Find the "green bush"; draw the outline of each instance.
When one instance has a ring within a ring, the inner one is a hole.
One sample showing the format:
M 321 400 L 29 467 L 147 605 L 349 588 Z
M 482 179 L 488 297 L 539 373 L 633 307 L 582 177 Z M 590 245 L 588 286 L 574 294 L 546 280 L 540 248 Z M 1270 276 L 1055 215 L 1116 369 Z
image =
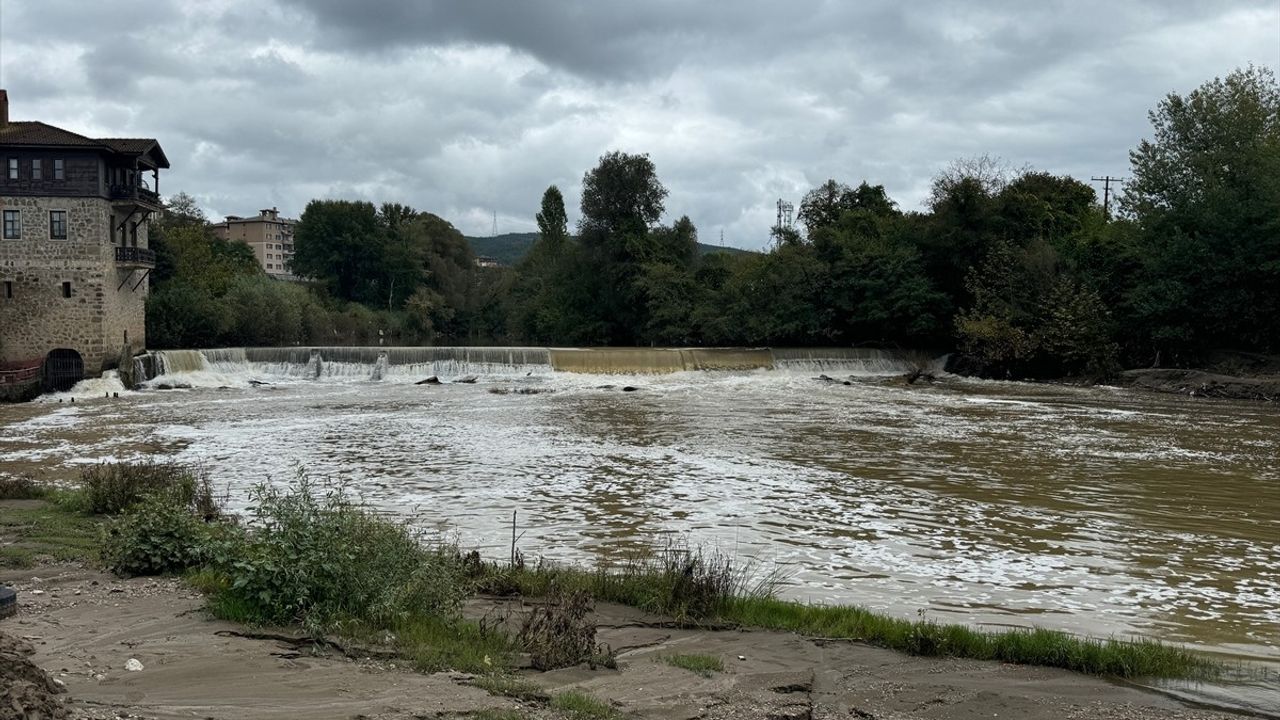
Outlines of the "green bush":
M 192 513 L 189 503 L 180 491 L 170 490 L 152 493 L 131 506 L 105 528 L 101 554 L 104 562 L 111 571 L 122 576 L 154 575 L 181 572 L 198 565 L 207 558 L 212 529 Z
M 228 584 L 219 601 L 237 607 L 244 618 L 264 624 L 300 623 L 311 632 L 323 633 L 348 620 L 390 626 L 410 615 L 456 618 L 468 589 L 455 549 L 428 549 L 407 526 L 378 516 L 352 503 L 340 486 L 317 487 L 304 477 L 287 491 L 264 485 L 254 490 L 250 524 L 254 528 L 232 543 L 214 547 L 213 568 L 227 577 Z
M 176 463 L 150 460 L 137 463 L 104 463 L 86 468 L 81 474 L 81 485 L 86 497 L 87 510 L 94 514 L 118 514 L 152 494 L 163 493 L 200 516 L 210 520 L 218 515 L 217 505 L 207 476 L 188 466 Z

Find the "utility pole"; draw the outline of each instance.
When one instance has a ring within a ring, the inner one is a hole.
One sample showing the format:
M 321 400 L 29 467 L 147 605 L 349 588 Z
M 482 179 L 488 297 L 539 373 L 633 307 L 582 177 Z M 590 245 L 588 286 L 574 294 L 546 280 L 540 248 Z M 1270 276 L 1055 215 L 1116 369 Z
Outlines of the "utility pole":
M 1104 185 L 1104 220 L 1109 221 L 1109 206 L 1110 188 L 1112 183 L 1120 184 L 1124 179 L 1107 175 L 1102 177 L 1092 177 L 1091 179 L 1096 182 L 1102 182 Z
M 491 237 L 496 237 L 497 233 L 497 215 L 496 210 L 493 213 L 493 219 L 491 231 Z

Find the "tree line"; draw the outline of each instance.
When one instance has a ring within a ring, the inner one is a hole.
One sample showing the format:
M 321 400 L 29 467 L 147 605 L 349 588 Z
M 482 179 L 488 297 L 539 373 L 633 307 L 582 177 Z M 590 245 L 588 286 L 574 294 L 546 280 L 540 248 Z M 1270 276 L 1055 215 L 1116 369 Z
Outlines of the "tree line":
M 555 185 L 545 190 L 537 216 L 539 239 L 515 268 L 478 268 L 462 234 L 438 216 L 395 205 L 318 199 L 307 206 L 296 229 L 293 272 L 311 279 L 305 284 L 271 282 L 246 250 L 215 240 L 196 210 L 177 202 L 158 223 L 153 241 L 160 256 L 147 320 L 152 346 L 370 342 L 375 334 L 398 343 L 526 343 L 582 345 L 870 345 L 959 350 L 970 372 L 1000 377 L 1105 376 L 1123 366 L 1196 363 L 1213 350 L 1280 351 L 1280 88 L 1272 71 L 1251 66 L 1205 84 L 1186 95 L 1170 94 L 1150 113 L 1153 135 L 1130 152 L 1131 171 L 1113 214 L 1106 216 L 1093 187 L 1080 180 L 982 158 L 955 162 L 935 178 L 924 210 L 904 212 L 879 184 L 826 181 L 803 196 L 796 227 L 774 227 L 767 252 L 697 254 L 697 229 L 687 216 L 662 225 L 667 193 L 649 156 L 610 151 L 583 177 L 580 220 L 571 232 L 562 194 Z

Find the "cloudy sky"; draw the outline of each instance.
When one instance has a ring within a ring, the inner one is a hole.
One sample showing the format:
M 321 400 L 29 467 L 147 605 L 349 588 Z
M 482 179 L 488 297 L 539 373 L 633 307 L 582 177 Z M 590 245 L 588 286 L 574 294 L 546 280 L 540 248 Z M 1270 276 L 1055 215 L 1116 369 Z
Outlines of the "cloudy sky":
M 650 154 L 669 193 L 666 221 L 689 214 L 705 241 L 757 248 L 765 243 L 779 197 L 797 201 L 806 190 L 828 178 L 884 184 L 904 208 L 920 208 L 932 176 L 953 159 L 987 153 L 1015 163 L 1080 177 L 1127 174 L 1127 151 L 1149 131 L 1147 112 L 1169 91 L 1184 92 L 1247 63 L 1280 67 L 1280 1 L 874 2 L 611 0 L 361 0 L 0 0 L 0 84 L 10 92 L 12 119 L 38 119 L 88 135 L 157 137 L 173 163 L 160 190 L 191 192 L 214 218 L 274 206 L 296 217 L 311 197 L 393 200 L 442 215 L 468 234 L 489 235 L 496 211 L 499 232 L 530 231 L 541 194 L 549 183 L 561 186 L 574 221 L 581 176 L 608 149 Z

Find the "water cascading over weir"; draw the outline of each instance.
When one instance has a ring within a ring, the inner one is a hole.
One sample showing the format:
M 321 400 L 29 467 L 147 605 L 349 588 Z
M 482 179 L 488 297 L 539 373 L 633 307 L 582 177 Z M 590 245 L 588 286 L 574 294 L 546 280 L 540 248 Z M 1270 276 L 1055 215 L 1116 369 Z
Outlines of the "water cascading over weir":
M 237 348 L 155 351 L 135 359 L 135 372 L 138 379 L 183 373 L 211 373 L 228 376 L 245 375 L 306 380 L 333 378 L 384 380 L 392 376 L 438 377 L 539 375 L 555 372 L 598 374 L 660 374 L 689 371 L 732 371 L 777 370 L 874 377 L 905 374 L 918 370 L 940 374 L 945 360 L 925 353 L 858 348 L 615 348 L 454 347 L 297 347 L 293 348 Z

